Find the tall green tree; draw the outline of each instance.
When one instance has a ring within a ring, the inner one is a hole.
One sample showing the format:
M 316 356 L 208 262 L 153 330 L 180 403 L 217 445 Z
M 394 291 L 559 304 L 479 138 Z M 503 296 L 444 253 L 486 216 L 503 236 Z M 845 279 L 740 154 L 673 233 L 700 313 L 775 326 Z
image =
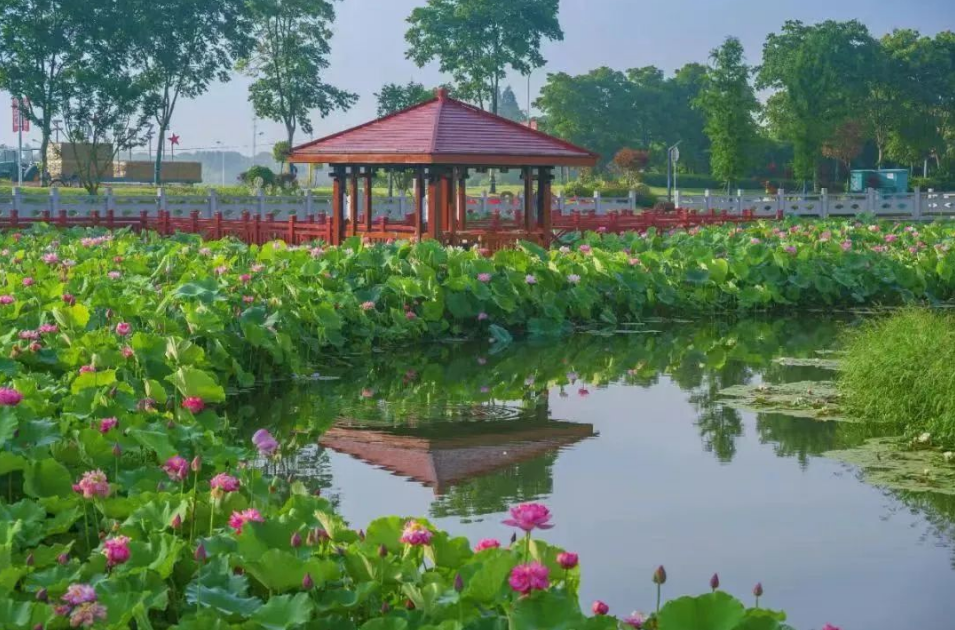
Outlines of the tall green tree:
M 507 86 L 502 92 L 499 98 L 498 115 L 516 122 L 522 122 L 526 121 L 528 117 L 526 113 L 521 109 L 516 96 L 511 86 Z
M 661 131 L 661 136 L 669 146 L 678 141 L 681 155 L 679 165 L 689 173 L 709 172 L 709 161 L 710 141 L 704 131 L 705 121 L 703 114 L 694 104 L 705 84 L 707 69 L 705 65 L 697 63 L 689 63 L 677 70 L 674 76 L 667 80 L 665 87 L 665 105 L 668 115 L 664 118 L 665 126 Z M 664 152 L 657 152 L 665 156 L 665 147 L 661 147 Z
M 67 86 L 64 75 L 80 61 L 84 55 L 89 34 L 87 27 L 91 24 L 86 8 L 74 0 L 0 0 L 0 86 L 13 96 L 27 98 L 30 104 L 21 111 L 41 131 L 41 156 L 46 161 L 53 120 L 62 113 L 63 104 L 67 97 Z M 41 172 L 45 184 L 47 179 L 45 164 Z
M 786 21 L 780 32 L 768 35 L 763 48 L 763 62 L 757 73 L 757 88 L 777 90 L 769 99 L 766 113 L 771 126 L 778 136 L 794 144 L 794 174 L 804 180 L 814 179 L 823 144 L 833 133 L 837 126 L 862 108 L 872 80 L 871 74 L 877 45 L 865 26 L 855 20 L 846 22 L 827 21 L 811 26 L 798 21 Z
M 550 133 L 596 152 L 602 156 L 602 164 L 606 165 L 619 149 L 632 144 L 638 146 L 639 130 L 633 116 L 633 84 L 623 72 L 603 67 L 582 75 L 574 76 L 564 73 L 550 74 L 534 105 L 544 113 L 542 125 Z
M 733 181 L 742 178 L 751 160 L 751 153 L 756 141 L 756 123 L 754 117 L 760 107 L 749 79 L 752 69 L 745 63 L 743 47 L 737 38 L 728 37 L 720 47 L 712 51 L 710 58 L 712 62 L 703 87 L 696 101 L 706 120 L 705 131 L 711 142 L 711 169 L 713 176 L 727 183 L 728 188 Z
M 426 89 L 423 84 L 412 81 L 405 85 L 390 83 L 383 86 L 379 92 L 375 94 L 377 101 L 377 115 L 380 117 L 403 110 L 430 99 L 434 97 L 434 91 Z
M 316 109 L 323 118 L 335 110 L 348 110 L 357 100 L 357 95 L 337 88 L 323 81 L 320 76 L 329 66 L 331 26 L 335 18 L 333 0 L 249 0 L 252 16 L 252 35 L 256 43 L 250 56 L 240 63 L 239 67 L 254 79 L 248 96 L 257 116 L 282 123 L 286 130 L 287 140 L 293 147 L 295 133 L 300 127 L 306 134 L 313 131 L 310 112 Z
M 427 0 L 426 6 L 414 9 L 408 20 L 410 27 L 405 36 L 409 46 L 407 57 L 421 67 L 437 59 L 441 70 L 452 76 L 458 95 L 498 114 L 500 87 L 508 68 L 526 74 L 546 64 L 540 50 L 543 40 L 561 41 L 563 36 L 558 17 L 559 0 Z
M 132 46 L 132 55 L 141 69 L 142 79 L 147 88 L 146 109 L 154 122 L 157 140 L 154 169 L 154 183 L 161 183 L 165 137 L 179 100 L 195 98 L 206 92 L 214 81 L 229 81 L 231 70 L 236 60 L 247 54 L 252 45 L 249 15 L 245 0 L 123 0 L 124 11 L 141 25 Z

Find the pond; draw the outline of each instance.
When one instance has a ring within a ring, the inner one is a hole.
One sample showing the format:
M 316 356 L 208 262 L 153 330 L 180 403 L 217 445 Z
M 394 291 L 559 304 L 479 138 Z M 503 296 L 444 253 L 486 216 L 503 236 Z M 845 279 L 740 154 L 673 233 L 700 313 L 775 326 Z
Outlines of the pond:
M 294 431 L 323 432 L 318 444 L 307 444 L 290 464 L 295 473 L 320 486 L 356 528 L 383 514 L 426 515 L 440 528 L 472 538 L 510 538 L 511 529 L 501 524 L 508 505 L 536 499 L 550 506 L 557 526 L 542 537 L 581 555 L 583 606 L 599 597 L 618 614 L 654 608 L 655 589 L 650 576 L 658 563 L 667 566 L 666 597 L 706 592 L 710 576 L 718 571 L 722 588 L 752 603 L 751 590 L 758 580 L 765 586 L 761 605 L 788 610 L 791 625 L 807 630 L 830 622 L 847 629 L 886 630 L 897 628 L 903 609 L 907 627 L 930 630 L 950 628 L 955 611 L 955 497 L 893 492 L 867 485 L 855 470 L 821 454 L 860 441 L 858 426 L 726 407 L 717 392 L 734 384 L 832 379 L 834 373 L 817 367 L 786 366 L 772 360 L 781 357 L 818 358 L 838 346 L 839 333 L 858 321 L 818 316 L 795 319 L 692 322 L 645 322 L 611 335 L 582 334 L 556 341 L 515 343 L 507 347 L 443 344 L 342 359 L 273 400 L 249 397 L 240 410 L 261 425 L 263 416 Z

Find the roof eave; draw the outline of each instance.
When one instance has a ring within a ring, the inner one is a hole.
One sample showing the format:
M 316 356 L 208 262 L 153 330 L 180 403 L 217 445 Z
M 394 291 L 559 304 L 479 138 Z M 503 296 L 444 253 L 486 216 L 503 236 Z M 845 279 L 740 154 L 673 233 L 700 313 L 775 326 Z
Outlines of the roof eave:
M 578 167 L 595 167 L 600 157 L 595 154 L 576 156 L 523 155 L 453 154 L 409 153 L 343 153 L 293 152 L 289 158 L 292 163 L 342 164 L 421 165 L 449 165 L 479 167 L 561 166 Z

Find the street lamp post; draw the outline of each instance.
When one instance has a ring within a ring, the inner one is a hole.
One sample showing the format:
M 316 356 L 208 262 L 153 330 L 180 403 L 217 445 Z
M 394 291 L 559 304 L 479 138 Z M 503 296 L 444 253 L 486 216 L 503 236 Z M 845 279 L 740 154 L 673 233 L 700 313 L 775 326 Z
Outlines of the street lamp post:
M 225 187 L 225 155 L 224 146 L 222 141 L 216 141 L 216 145 L 220 147 L 221 165 L 221 185 Z
M 676 178 L 677 178 L 675 166 L 679 159 L 679 151 L 678 147 L 682 140 L 667 148 L 667 199 L 668 203 L 672 201 L 672 193 L 676 186 Z

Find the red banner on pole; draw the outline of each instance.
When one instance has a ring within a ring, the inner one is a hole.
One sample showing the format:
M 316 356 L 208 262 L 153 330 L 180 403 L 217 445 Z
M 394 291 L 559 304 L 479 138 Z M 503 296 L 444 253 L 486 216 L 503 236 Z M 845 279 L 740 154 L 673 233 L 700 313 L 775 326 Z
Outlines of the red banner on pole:
M 21 105 L 21 100 L 14 97 L 11 102 L 12 110 L 13 126 L 12 131 L 15 133 L 21 131 L 26 132 L 30 132 L 30 122 L 22 110 Z M 29 103 L 29 101 L 24 102 Z

